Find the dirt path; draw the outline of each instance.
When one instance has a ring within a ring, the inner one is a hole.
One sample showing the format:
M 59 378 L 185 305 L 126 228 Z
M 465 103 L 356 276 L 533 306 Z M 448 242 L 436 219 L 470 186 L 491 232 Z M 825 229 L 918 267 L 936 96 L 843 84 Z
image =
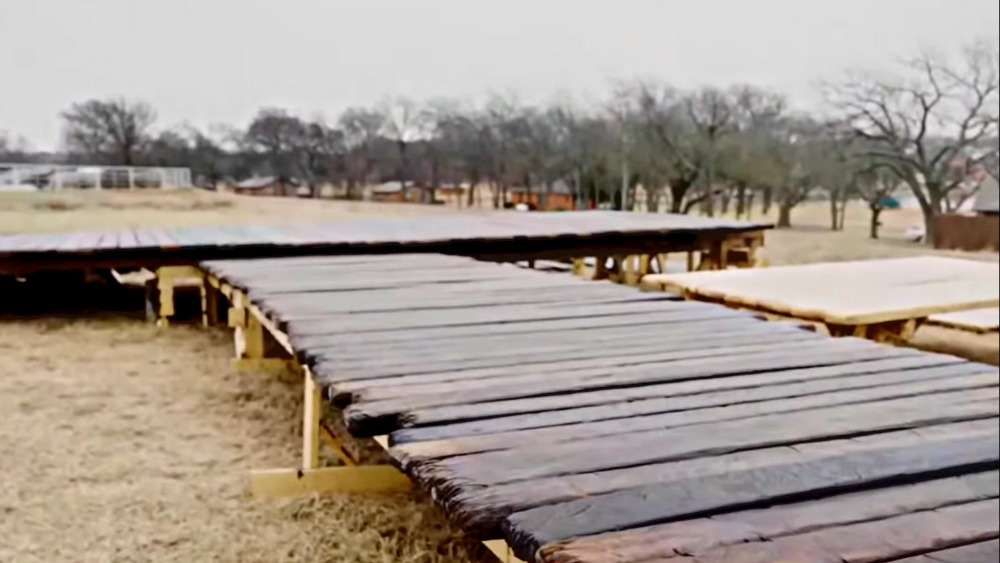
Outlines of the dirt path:
M 184 327 L 161 330 L 137 321 L 119 319 L 0 321 L 0 558 L 1 562 L 68 561 L 210 561 L 443 562 L 479 560 L 478 545 L 457 535 L 427 501 L 406 496 L 379 498 L 327 497 L 276 503 L 255 502 L 245 495 L 245 475 L 250 467 L 288 466 L 296 460 L 298 382 L 260 374 L 234 374 L 228 369 L 230 344 L 226 332 Z

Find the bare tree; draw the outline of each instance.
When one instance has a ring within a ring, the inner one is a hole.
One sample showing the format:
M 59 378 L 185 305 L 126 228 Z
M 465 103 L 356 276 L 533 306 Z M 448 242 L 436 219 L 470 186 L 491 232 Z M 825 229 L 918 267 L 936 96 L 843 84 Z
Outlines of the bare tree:
M 400 159 L 400 165 L 397 174 L 404 188 L 410 178 L 411 172 L 407 152 L 408 146 L 417 139 L 421 129 L 421 115 L 413 101 L 403 96 L 385 100 L 379 104 L 379 112 L 382 116 L 382 134 L 397 145 Z
M 287 195 L 294 174 L 298 168 L 297 160 L 301 155 L 300 151 L 302 140 L 305 135 L 305 125 L 297 118 L 289 114 L 286 110 L 274 108 L 264 108 L 259 111 L 252 121 L 246 132 L 246 142 L 251 149 L 263 154 L 282 191 Z
M 902 76 L 860 75 L 828 89 L 831 100 L 857 135 L 871 143 L 870 155 L 909 186 L 920 205 L 924 217 L 926 241 L 934 241 L 934 217 L 945 210 L 947 197 L 965 180 L 964 174 L 955 174 L 954 162 L 963 156 L 970 166 L 986 159 L 986 155 L 972 155 L 972 149 L 985 140 L 997 136 L 998 118 L 998 58 L 996 47 L 977 42 L 965 49 L 962 64 L 955 65 L 943 58 L 924 53 L 902 65 Z
M 375 167 L 375 151 L 384 123 L 383 116 L 379 112 L 359 107 L 346 109 L 341 115 L 338 122 L 344 136 L 344 142 L 349 153 L 347 161 L 348 175 L 348 198 L 353 199 L 358 196 L 356 188 L 370 180 L 370 176 Z
M 689 193 L 703 171 L 703 153 L 700 149 L 696 128 L 690 117 L 682 95 L 671 87 L 645 82 L 639 82 L 632 85 L 631 92 L 635 98 L 646 139 L 650 144 L 650 149 L 659 153 L 670 192 L 670 211 L 674 213 L 687 213 L 706 196 L 689 197 Z
M 84 153 L 91 157 L 108 158 L 113 162 L 124 165 L 135 165 L 144 143 L 148 140 L 149 131 L 156 118 L 156 113 L 148 103 L 119 98 L 107 100 L 94 99 L 74 104 L 61 114 L 65 127 L 65 140 L 69 150 Z
M 344 153 L 344 136 L 342 132 L 327 125 L 323 119 L 317 118 L 303 125 L 300 131 L 301 137 L 296 140 L 296 150 L 298 154 L 296 162 L 309 190 L 310 197 L 316 198 L 320 196 L 320 183 L 324 180 L 328 181 L 332 180 L 338 165 Z
M 227 171 L 227 160 L 232 160 L 226 149 L 227 137 L 230 133 L 224 125 L 212 125 L 205 131 L 192 127 L 187 128 L 191 146 L 189 164 L 196 178 L 200 178 L 214 189 Z
M 732 87 L 731 92 L 735 126 L 735 132 L 721 140 L 717 149 L 720 175 L 734 186 L 736 198 L 736 217 L 750 216 L 753 196 L 757 191 L 764 192 L 767 203 L 773 192 L 773 182 L 780 174 L 776 170 L 778 164 L 773 157 L 774 135 L 784 127 L 787 100 L 782 94 L 748 85 Z
M 861 168 L 855 176 L 856 193 L 866 202 L 870 212 L 869 231 L 869 238 L 874 239 L 879 239 L 880 213 L 886 208 L 887 202 L 897 188 L 901 180 L 894 172 L 884 166 L 875 165 Z
M 17 161 L 30 160 L 31 147 L 27 139 L 23 136 L 14 137 L 4 130 L 0 130 L 0 162 L 7 161 Z
M 698 149 L 701 154 L 698 159 L 702 168 L 703 193 L 702 202 L 705 213 L 710 216 L 714 215 L 714 180 L 719 141 L 735 130 L 734 110 L 730 98 L 725 92 L 713 87 L 706 87 L 685 97 L 684 101 L 690 119 L 699 137 Z

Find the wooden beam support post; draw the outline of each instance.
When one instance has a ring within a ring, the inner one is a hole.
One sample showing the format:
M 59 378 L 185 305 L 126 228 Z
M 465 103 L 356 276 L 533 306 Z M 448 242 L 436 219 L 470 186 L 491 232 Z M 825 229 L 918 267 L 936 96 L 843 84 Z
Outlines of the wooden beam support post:
M 524 561 L 516 557 L 506 541 L 501 539 L 495 540 L 487 540 L 482 543 L 503 563 L 525 563 Z
M 607 267 L 607 256 L 599 255 L 595 257 L 595 266 L 593 280 L 599 280 L 608 279 L 609 275 Z
M 320 422 L 322 410 L 320 390 L 309 372 L 304 369 L 304 397 L 302 451 L 302 469 L 314 469 L 319 467 L 319 446 Z
M 193 280 L 198 282 L 201 300 L 201 312 L 203 325 L 207 325 L 207 299 L 206 276 L 204 272 L 195 266 L 180 265 L 182 266 L 165 266 L 158 268 L 155 273 L 156 277 L 157 291 L 159 296 L 158 325 L 164 327 L 169 326 L 169 318 L 175 315 L 174 288 L 177 280 Z

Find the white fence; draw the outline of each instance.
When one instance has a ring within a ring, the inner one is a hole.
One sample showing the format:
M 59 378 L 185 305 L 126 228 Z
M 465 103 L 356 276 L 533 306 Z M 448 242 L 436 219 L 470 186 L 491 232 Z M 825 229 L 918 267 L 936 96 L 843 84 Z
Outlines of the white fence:
M 69 188 L 84 189 L 106 189 L 179 188 L 192 187 L 190 168 L 170 167 L 136 167 L 93 165 L 66 165 L 15 163 L 0 163 L 0 189 L 37 189 L 56 190 Z

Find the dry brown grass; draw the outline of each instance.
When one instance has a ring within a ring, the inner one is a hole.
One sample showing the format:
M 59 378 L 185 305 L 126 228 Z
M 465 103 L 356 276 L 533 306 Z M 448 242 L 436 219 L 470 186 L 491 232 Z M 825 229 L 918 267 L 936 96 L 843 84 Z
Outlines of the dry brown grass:
M 251 468 L 291 466 L 296 460 L 300 380 L 259 374 L 238 374 L 228 370 L 231 344 L 226 333 L 181 326 L 162 331 L 137 320 L 106 318 L 102 319 L 5 321 L 0 324 L 0 529 L 0 562 L 100 561 L 280 561 L 382 563 L 408 562 L 437 563 L 483 560 L 481 547 L 452 529 L 432 504 L 414 495 L 364 498 L 333 496 L 284 502 L 257 502 L 246 497 L 246 472 Z
M 278 197 L 253 197 L 192 190 L 138 190 L 67 191 L 28 193 L 21 192 L 0 193 L 0 233 L 54 232 L 71 230 L 112 229 L 128 227 L 172 227 L 225 224 L 337 221 L 362 216 L 385 215 L 423 215 L 455 212 L 454 208 L 427 205 L 303 199 Z

